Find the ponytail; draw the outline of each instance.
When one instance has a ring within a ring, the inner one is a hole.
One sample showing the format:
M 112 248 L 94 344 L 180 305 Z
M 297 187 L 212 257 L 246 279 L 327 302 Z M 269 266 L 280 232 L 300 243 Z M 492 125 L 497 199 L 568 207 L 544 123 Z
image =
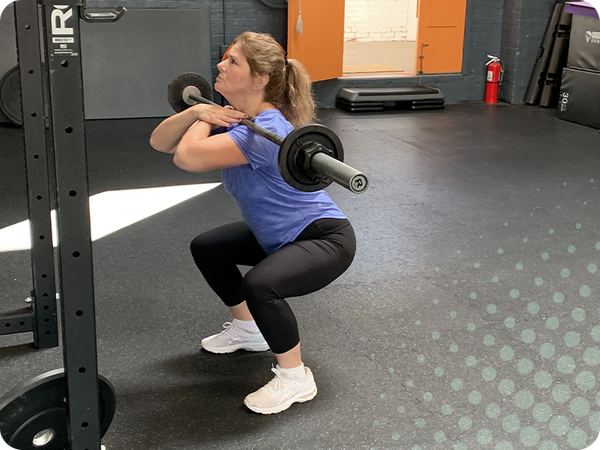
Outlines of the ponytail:
M 295 59 L 288 60 L 282 47 L 268 34 L 249 32 L 244 32 L 235 39 L 234 43 L 239 42 L 250 67 L 252 76 L 263 75 L 269 75 L 269 81 L 265 88 L 265 101 L 272 103 L 295 128 L 315 122 L 315 104 L 312 92 L 312 84 L 309 76 L 303 65 Z

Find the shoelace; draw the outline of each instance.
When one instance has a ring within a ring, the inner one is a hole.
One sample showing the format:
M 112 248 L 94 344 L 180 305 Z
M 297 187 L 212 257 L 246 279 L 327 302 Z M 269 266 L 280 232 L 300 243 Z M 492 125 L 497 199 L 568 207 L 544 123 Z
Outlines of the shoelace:
M 267 383 L 266 387 L 270 389 L 272 391 L 283 390 L 284 385 L 284 381 L 282 377 L 281 378 L 281 373 L 273 364 L 271 370 L 276 375 L 272 380 Z
M 230 332 L 230 338 L 232 342 L 236 343 L 240 342 L 244 342 L 247 338 L 239 336 L 235 332 L 236 330 L 241 331 L 245 333 L 245 331 L 239 328 L 234 326 L 235 325 L 231 322 L 226 322 L 222 325 L 225 330 L 220 333 L 225 334 L 226 334 Z

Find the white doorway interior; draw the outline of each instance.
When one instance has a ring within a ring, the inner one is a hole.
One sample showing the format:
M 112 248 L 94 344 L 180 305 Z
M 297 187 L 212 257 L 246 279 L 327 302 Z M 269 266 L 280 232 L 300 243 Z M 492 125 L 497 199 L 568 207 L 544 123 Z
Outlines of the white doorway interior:
M 345 0 L 344 55 L 344 77 L 365 76 L 411 75 L 415 73 L 417 27 L 418 27 L 417 10 L 418 0 Z

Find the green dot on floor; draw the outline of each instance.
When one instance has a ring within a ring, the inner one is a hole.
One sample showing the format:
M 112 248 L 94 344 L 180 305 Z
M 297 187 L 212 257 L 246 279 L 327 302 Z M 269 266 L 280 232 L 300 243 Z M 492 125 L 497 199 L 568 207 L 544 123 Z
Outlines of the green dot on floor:
M 533 369 L 533 362 L 526 358 L 525 359 L 521 359 L 517 364 L 517 369 L 520 374 L 525 375 L 530 374 Z
M 528 448 L 536 445 L 539 443 L 540 437 L 539 431 L 533 427 L 525 427 L 520 433 L 520 440 L 523 445 Z
M 486 445 L 492 442 L 493 438 L 493 436 L 492 432 L 488 429 L 482 429 L 478 431 L 477 435 L 477 439 L 478 443 L 482 445 Z
M 476 405 L 480 403 L 482 398 L 481 393 L 480 393 L 477 391 L 472 391 L 468 396 L 469 402 L 474 405 Z
M 458 423 L 461 430 L 466 431 L 471 429 L 472 425 L 472 420 L 469 416 L 464 416 L 459 419 Z
M 554 234 L 554 229 L 550 229 L 549 232 L 549 234 L 552 234 L 550 235 Z
M 499 417 L 501 412 L 501 410 L 500 406 L 496 403 L 491 403 L 489 404 L 488 404 L 485 411 L 487 416 L 490 418 L 495 419 Z
M 565 344 L 569 347 L 576 347 L 580 342 L 580 337 L 579 333 L 572 331 L 570 331 L 565 335 L 564 340 Z
M 424 395 L 424 400 L 427 402 L 431 401 L 433 398 L 433 397 L 432 393 L 428 392 L 427 391 Z
M 544 423 L 548 421 L 552 416 L 552 411 L 549 405 L 545 403 L 537 403 L 534 407 L 532 412 L 533 416 L 536 421 Z
M 487 312 L 490 314 L 496 314 L 497 310 L 497 309 L 496 305 L 493 304 L 489 304 L 487 308 Z
M 501 393 L 502 394 L 506 396 L 511 394 L 514 392 L 515 388 L 515 384 L 512 380 L 508 379 L 504 379 L 499 382 L 498 388 Z
M 576 247 L 572 245 L 569 245 L 568 248 L 568 252 L 572 254 L 573 253 L 576 251 Z
M 495 338 L 493 335 L 489 335 L 489 334 L 484 337 L 484 344 L 489 347 L 494 345 L 495 343 Z
M 596 432 L 600 432 L 600 412 L 599 412 L 592 415 L 589 420 L 589 425 L 592 430 Z
M 564 374 L 569 374 L 573 372 L 575 368 L 575 362 L 573 358 L 569 356 L 564 356 L 559 359 L 557 363 L 557 367 L 558 371 Z
M 526 243 L 528 242 L 528 238 L 523 238 L 523 242 Z
M 561 303 L 563 302 L 565 298 L 564 294 L 560 292 L 556 292 L 553 297 L 554 302 L 557 303 Z
M 448 404 L 444 404 L 441 408 L 441 413 L 446 416 L 451 415 L 453 410 L 452 406 Z
M 553 316 L 554 317 L 549 317 L 546 321 L 546 327 L 551 330 L 555 330 L 559 327 L 559 323 L 560 323 L 558 318 Z
M 467 326 L 468 331 L 472 332 L 475 331 L 476 327 L 477 326 L 473 323 L 469 323 Z
M 440 303 L 439 302 L 439 301 L 436 297 L 434 300 L 433 298 L 433 303 L 436 304 Z
M 571 390 L 569 386 L 565 384 L 557 384 L 552 391 L 552 396 L 555 401 L 559 403 L 566 403 L 570 399 L 571 395 Z
M 580 223 L 576 223 L 576 229 L 581 229 L 581 224 Z
M 434 372 L 436 376 L 441 377 L 444 373 L 444 369 L 442 367 L 439 367 L 435 368 Z
M 570 423 L 568 418 L 564 416 L 554 416 L 550 421 L 549 425 L 550 429 L 555 435 L 559 436 L 563 436 L 569 431 L 570 427 Z
M 497 283 L 499 281 L 499 277 L 498 276 L 494 276 L 492 279 L 492 282 Z
M 465 444 L 461 443 L 457 443 L 453 448 L 453 450 L 468 450 L 468 448 Z
M 600 362 L 600 351 L 598 348 L 594 347 L 590 347 L 584 351 L 583 358 L 584 362 L 589 366 L 593 366 L 591 367 L 597 366 Z
M 563 278 L 566 278 L 570 276 L 570 272 L 569 269 L 565 268 L 563 268 L 560 273 Z
M 527 329 L 522 332 L 522 333 L 521 337 L 522 341 L 529 344 L 534 342 L 536 338 L 536 335 L 533 329 Z
M 403 406 L 399 406 L 398 409 L 397 409 L 400 414 L 403 414 L 405 412 L 405 408 Z
M 534 381 L 537 387 L 541 389 L 546 389 L 550 387 L 552 382 L 552 378 L 550 374 L 546 371 L 540 371 L 536 373 L 534 377 Z
M 482 377 L 484 380 L 489 382 L 494 380 L 495 379 L 497 374 L 495 369 L 491 367 L 488 367 L 482 370 Z
M 549 254 L 547 252 L 543 252 L 541 256 L 543 260 L 548 260 L 549 258 Z
M 592 291 L 590 287 L 586 285 L 584 285 L 580 287 L 580 295 L 585 298 L 590 297 Z
M 509 361 L 513 359 L 515 355 L 515 354 L 514 350 L 510 347 L 508 346 L 504 346 L 500 351 L 500 355 L 501 359 L 505 361 Z
M 420 418 L 416 420 L 415 425 L 419 428 L 423 428 L 425 425 L 425 420 L 421 418 Z
M 438 331 L 434 331 L 432 334 L 432 338 L 435 340 L 438 340 L 440 337 L 440 333 Z
M 591 274 L 595 274 L 597 272 L 598 268 L 596 265 L 597 264 L 590 263 L 587 267 L 588 272 Z
M 571 315 L 572 319 L 578 322 L 583 322 L 581 321 L 585 320 L 586 314 L 584 310 L 580 308 L 577 308 L 573 310 Z
M 457 378 L 458 379 L 453 379 L 451 383 L 451 386 L 454 391 L 459 391 L 463 389 L 464 384 L 462 380 Z
M 499 250 L 498 248 L 498 254 L 502 255 L 503 253 L 504 255 L 504 251 L 501 247 Z
M 516 269 L 519 270 L 523 270 L 523 263 L 519 262 L 518 264 L 517 262 Z
M 545 343 L 540 346 L 540 353 L 542 357 L 547 358 L 551 358 L 554 356 L 555 352 L 555 347 L 553 344 L 549 343 Z
M 513 433 L 517 431 L 520 427 L 520 419 L 515 415 L 506 415 L 502 421 L 502 426 L 504 430 L 508 433 Z
M 523 409 L 528 409 L 532 407 L 534 403 L 534 398 L 532 393 L 526 390 L 522 390 L 517 393 L 515 397 L 515 403 L 518 408 Z
M 504 322 L 505 326 L 508 328 L 514 328 L 516 324 L 516 320 L 512 317 L 507 317 Z
M 518 298 L 519 297 L 519 293 L 518 289 L 514 288 L 510 290 L 510 296 L 514 299 Z
M 540 277 L 536 277 L 534 281 L 537 286 L 539 287 L 543 285 L 544 284 L 544 280 Z
M 540 310 L 540 305 L 536 302 L 530 302 L 528 305 L 527 309 L 529 313 L 533 315 L 537 314 Z
M 392 439 L 396 441 L 400 439 L 400 435 L 399 433 L 395 433 L 392 435 Z
M 456 318 L 457 316 L 457 312 L 455 311 L 451 311 L 450 313 L 450 317 L 452 318 Z
M 419 363 L 423 363 L 425 360 L 426 359 L 424 355 L 418 355 L 417 359 Z
M 481 267 L 480 264 L 481 263 L 475 263 L 474 266 L 477 270 L 478 269 Z
M 576 380 L 576 384 L 579 389 L 585 392 L 592 390 L 596 384 L 596 377 L 592 372 L 588 371 L 583 371 L 577 375 Z
M 477 300 L 477 293 L 473 292 L 470 293 L 470 298 L 475 300 L 476 298 Z
M 496 445 L 495 450 L 514 450 L 513 444 L 507 441 L 501 441 Z
M 593 327 L 591 331 L 591 336 L 594 341 L 599 342 L 600 342 L 600 325 Z
M 471 355 L 466 358 L 466 365 L 470 367 L 474 367 L 477 363 L 477 359 L 475 356 Z
M 458 346 L 456 344 L 452 344 L 451 346 L 450 344 L 450 351 L 454 353 L 456 353 L 458 350 Z
M 570 406 L 570 410 L 573 415 L 580 418 L 585 417 L 590 411 L 590 404 L 587 399 L 581 397 L 577 397 L 571 401 Z
M 588 438 L 587 433 L 583 430 L 579 428 L 574 428 L 568 433 L 567 440 L 569 444 L 573 448 L 578 449 L 582 449 L 586 447 Z
M 443 442 L 446 440 L 446 436 L 444 432 L 442 431 L 437 431 L 434 436 L 434 439 L 439 443 Z

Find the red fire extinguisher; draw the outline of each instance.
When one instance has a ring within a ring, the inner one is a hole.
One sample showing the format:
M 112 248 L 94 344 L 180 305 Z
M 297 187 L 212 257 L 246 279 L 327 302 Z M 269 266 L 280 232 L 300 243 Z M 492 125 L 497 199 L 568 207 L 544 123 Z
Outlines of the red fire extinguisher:
M 502 80 L 503 71 L 503 67 L 502 63 L 499 58 L 494 56 L 488 55 L 488 57 L 492 58 L 487 64 L 487 79 L 486 86 L 485 103 L 497 103 L 499 90 Z

